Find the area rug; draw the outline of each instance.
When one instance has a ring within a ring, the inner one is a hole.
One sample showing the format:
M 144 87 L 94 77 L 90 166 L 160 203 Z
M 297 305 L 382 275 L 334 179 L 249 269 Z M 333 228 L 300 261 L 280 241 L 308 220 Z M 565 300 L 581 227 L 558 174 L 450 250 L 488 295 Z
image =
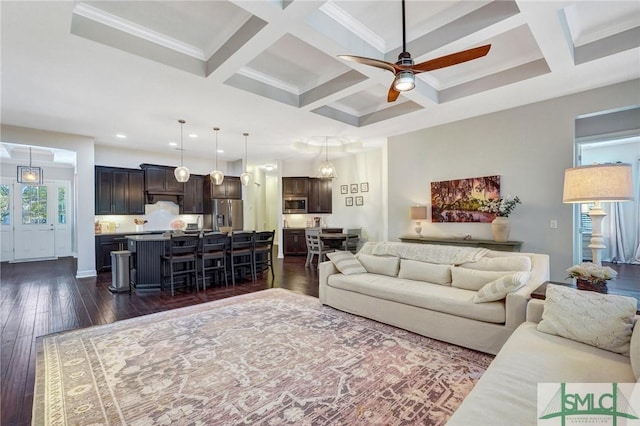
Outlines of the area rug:
M 33 425 L 403 425 L 409 424 L 436 425 L 444 424 L 491 362 L 492 356 L 434 340 L 320 305 L 319 299 L 280 289 L 263 291 L 104 325 L 43 337 L 38 343 L 33 419 Z

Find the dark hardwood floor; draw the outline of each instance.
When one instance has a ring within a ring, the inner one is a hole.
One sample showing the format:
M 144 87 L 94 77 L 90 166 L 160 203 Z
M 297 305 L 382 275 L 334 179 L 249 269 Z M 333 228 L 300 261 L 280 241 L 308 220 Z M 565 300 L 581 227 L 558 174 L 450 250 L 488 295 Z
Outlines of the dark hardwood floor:
M 318 273 L 315 264 L 310 268 L 304 268 L 305 257 L 288 257 L 275 261 L 275 280 L 267 272 L 254 283 L 247 281 L 238 283 L 234 286 L 209 287 L 206 291 L 177 293 L 173 298 L 168 291 L 133 294 L 124 293 L 114 295 L 107 290 L 111 282 L 111 273 L 101 273 L 97 278 L 75 279 L 76 266 L 75 259 L 69 258 L 51 261 L 11 264 L 1 263 L 0 298 L 0 367 L 1 371 L 0 382 L 1 401 L 0 406 L 0 426 L 21 426 L 30 424 L 35 376 L 35 345 L 36 337 L 58 332 L 77 329 L 201 303 L 275 287 L 285 288 L 303 294 L 318 296 Z

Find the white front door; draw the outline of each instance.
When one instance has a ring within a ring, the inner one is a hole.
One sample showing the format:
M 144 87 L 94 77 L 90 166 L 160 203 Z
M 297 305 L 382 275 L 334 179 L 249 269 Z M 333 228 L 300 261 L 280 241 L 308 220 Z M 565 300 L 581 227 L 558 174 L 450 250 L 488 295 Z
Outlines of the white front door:
M 54 224 L 55 232 L 55 257 L 66 257 L 72 255 L 72 235 L 71 231 L 72 227 L 71 216 L 70 195 L 70 182 L 59 182 L 55 183 L 56 211 Z
M 55 235 L 56 199 L 55 185 L 49 184 L 41 185 L 19 184 L 15 186 L 14 207 L 15 214 L 14 235 L 14 261 L 46 259 L 55 258 Z

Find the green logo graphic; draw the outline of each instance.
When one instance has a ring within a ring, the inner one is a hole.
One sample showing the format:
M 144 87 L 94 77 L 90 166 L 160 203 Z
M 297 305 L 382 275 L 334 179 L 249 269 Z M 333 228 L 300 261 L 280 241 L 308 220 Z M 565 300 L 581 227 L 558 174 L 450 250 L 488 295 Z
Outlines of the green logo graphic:
M 538 419 L 543 420 L 559 417 L 561 421 L 561 425 L 565 426 L 567 417 L 574 416 L 607 416 L 612 418 L 613 426 L 617 426 L 618 418 L 622 418 L 636 420 L 639 418 L 624 395 L 619 389 L 617 383 L 612 383 L 612 388 L 611 392 L 580 392 L 568 393 L 566 387 L 566 383 L 561 383 L 559 388 L 546 406 L 542 416 Z

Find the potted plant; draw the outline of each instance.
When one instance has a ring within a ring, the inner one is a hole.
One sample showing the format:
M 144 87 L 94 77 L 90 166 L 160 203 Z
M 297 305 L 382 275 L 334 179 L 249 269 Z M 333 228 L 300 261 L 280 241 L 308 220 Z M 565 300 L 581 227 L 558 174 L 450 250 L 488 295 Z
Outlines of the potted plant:
M 578 265 L 575 265 L 567 269 L 569 276 L 568 278 L 576 278 L 577 289 L 586 290 L 604 293 L 608 292 L 606 281 L 614 278 L 618 275 L 616 271 L 609 267 L 605 267 L 589 262 L 584 262 Z
M 510 230 L 510 224 L 507 218 L 508 218 L 515 208 L 517 204 L 521 204 L 521 201 L 518 196 L 512 197 L 514 198 L 509 197 L 493 199 L 481 200 L 479 208 L 480 211 L 492 213 L 496 215 L 496 217 L 492 222 L 492 231 L 494 236 L 494 240 L 500 242 L 507 242 Z

